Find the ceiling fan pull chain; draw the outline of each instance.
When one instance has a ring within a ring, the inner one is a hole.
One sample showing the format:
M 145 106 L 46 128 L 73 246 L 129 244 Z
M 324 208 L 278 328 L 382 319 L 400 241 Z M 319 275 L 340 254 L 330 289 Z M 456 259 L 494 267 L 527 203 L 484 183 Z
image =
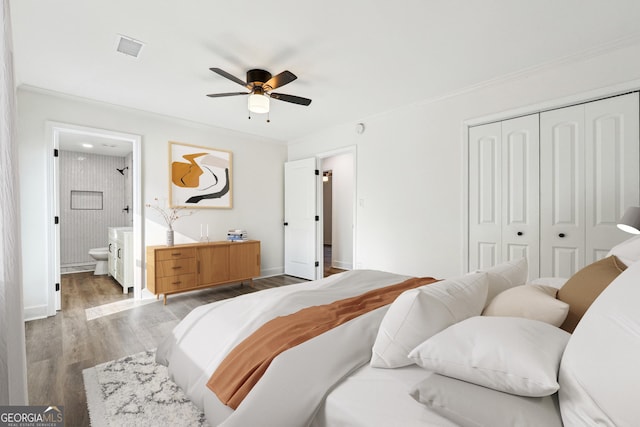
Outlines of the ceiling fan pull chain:
M 270 123 L 270 113 L 268 110 L 267 114 L 267 118 L 266 122 L 269 123 Z

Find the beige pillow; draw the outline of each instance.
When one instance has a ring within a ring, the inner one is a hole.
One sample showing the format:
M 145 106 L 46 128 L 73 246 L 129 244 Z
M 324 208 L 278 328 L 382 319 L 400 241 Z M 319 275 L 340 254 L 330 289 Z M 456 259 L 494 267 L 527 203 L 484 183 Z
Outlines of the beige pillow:
M 559 327 L 566 319 L 569 309 L 569 304 L 556 299 L 556 294 L 558 291 L 555 287 L 533 284 L 527 284 L 508 289 L 495 297 L 486 308 L 482 314 L 486 316 L 496 316 L 521 317 L 544 322 Z
M 573 275 L 558 291 L 557 298 L 569 304 L 569 312 L 566 319 L 560 327 L 568 332 L 572 333 L 584 314 L 594 301 L 600 294 L 620 273 L 626 269 L 626 265 L 621 262 L 614 256 L 609 256 L 585 267 Z

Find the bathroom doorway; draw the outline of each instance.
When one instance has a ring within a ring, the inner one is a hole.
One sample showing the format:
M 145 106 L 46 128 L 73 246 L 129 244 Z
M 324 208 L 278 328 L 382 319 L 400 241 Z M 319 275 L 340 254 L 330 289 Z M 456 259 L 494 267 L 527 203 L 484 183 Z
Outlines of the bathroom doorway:
M 142 258 L 142 234 L 140 217 L 141 207 L 140 172 L 140 136 L 104 130 L 50 122 L 48 126 L 53 155 L 50 163 L 51 189 L 49 193 L 51 213 L 54 219 L 50 231 L 50 275 L 56 285 L 51 294 L 50 305 L 54 305 L 56 310 L 61 310 L 61 274 L 66 272 L 83 271 L 99 262 L 89 255 L 89 249 L 108 247 L 108 226 L 131 226 L 133 239 L 134 279 L 134 299 L 141 299 L 142 273 L 139 262 Z
M 320 172 L 322 177 L 318 203 L 321 207 L 322 219 L 320 226 L 321 231 L 318 242 L 321 247 L 318 252 L 323 266 L 323 277 L 354 268 L 355 252 L 355 177 L 356 158 L 355 147 L 349 147 L 320 155 Z

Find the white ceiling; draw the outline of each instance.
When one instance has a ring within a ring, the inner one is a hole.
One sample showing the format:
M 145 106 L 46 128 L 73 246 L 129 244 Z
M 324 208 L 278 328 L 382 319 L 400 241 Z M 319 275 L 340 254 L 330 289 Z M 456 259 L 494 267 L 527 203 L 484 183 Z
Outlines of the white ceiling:
M 125 157 L 134 150 L 131 141 L 125 141 L 105 135 L 90 135 L 78 132 L 65 132 L 63 131 L 59 133 L 58 146 L 59 150 L 86 153 L 119 157 Z
M 640 0 L 360 0 L 336 1 L 272 0 L 268 2 L 201 0 L 55 0 L 12 0 L 11 5 L 15 67 L 17 83 L 208 124 L 288 142 L 331 126 L 365 121 L 367 117 L 411 103 L 438 98 L 507 75 L 622 43 L 640 40 Z M 213 99 L 204 96 L 209 93 L 243 91 L 242 87 L 209 71 L 209 67 L 219 67 L 244 80 L 247 69 L 262 68 L 276 74 L 286 69 L 296 74 L 299 79 L 275 91 L 313 99 L 309 107 L 271 100 L 271 124 L 260 114 L 247 121 L 246 96 Z M 118 33 L 146 43 L 138 60 L 115 51 Z

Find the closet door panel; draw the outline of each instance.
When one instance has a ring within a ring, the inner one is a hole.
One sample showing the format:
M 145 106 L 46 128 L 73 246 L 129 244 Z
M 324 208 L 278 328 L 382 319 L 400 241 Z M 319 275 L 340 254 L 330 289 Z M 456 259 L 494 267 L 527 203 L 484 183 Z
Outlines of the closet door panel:
M 499 242 L 487 241 L 489 242 L 481 241 L 476 241 L 474 244 L 474 248 L 477 254 L 476 257 L 476 264 L 471 266 L 470 271 L 481 270 L 485 270 L 499 263 L 500 259 L 498 258 L 501 248 Z
M 640 205 L 640 156 L 639 101 L 638 92 L 585 104 L 586 192 L 586 264 L 593 262 L 607 254 L 611 247 L 630 237 L 629 235 L 615 226 L 627 207 Z
M 538 277 L 539 269 L 539 115 L 535 114 L 502 122 L 502 229 L 503 261 L 527 256 L 529 266 L 530 278 Z
M 541 277 L 557 277 L 570 278 L 577 271 L 581 269 L 582 265 L 580 262 L 580 253 L 577 247 L 563 247 L 559 245 L 553 248 L 552 257 L 552 266 L 553 274 L 541 274 Z
M 585 244 L 584 231 L 584 166 L 585 162 L 584 137 L 584 106 L 580 105 L 542 113 L 540 117 L 540 204 L 541 214 L 540 223 L 541 227 L 540 246 L 541 276 L 568 277 L 577 271 L 584 263 L 584 248 Z
M 501 123 L 492 123 L 470 128 L 469 133 L 469 270 L 486 269 L 502 259 L 501 246 L 501 148 Z

